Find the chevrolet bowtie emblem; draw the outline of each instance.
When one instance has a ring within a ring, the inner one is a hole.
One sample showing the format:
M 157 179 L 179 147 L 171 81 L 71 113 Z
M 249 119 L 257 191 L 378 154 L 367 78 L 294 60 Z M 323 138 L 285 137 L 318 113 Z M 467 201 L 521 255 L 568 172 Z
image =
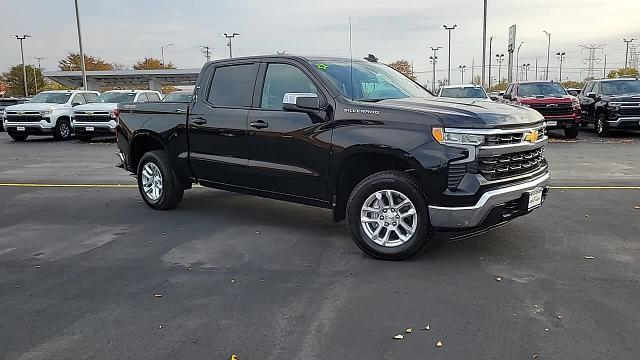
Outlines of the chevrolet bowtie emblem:
M 24 112 L 17 112 L 18 115 L 24 115 Z
M 86 112 L 86 115 L 91 116 L 95 113 L 92 112 Z
M 532 130 L 532 131 L 525 133 L 524 140 L 524 141 L 532 143 L 534 143 L 538 140 L 539 136 L 539 132 L 536 130 Z

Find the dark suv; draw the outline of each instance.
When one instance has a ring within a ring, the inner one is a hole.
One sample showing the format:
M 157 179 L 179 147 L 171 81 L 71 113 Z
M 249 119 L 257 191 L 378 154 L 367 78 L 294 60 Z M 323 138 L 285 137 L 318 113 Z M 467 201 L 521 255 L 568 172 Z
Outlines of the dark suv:
M 579 98 L 583 114 L 583 121 L 586 126 L 592 123 L 598 136 L 605 137 L 609 135 L 611 130 L 616 129 L 620 129 L 635 130 L 640 129 L 640 80 L 636 78 L 619 78 L 615 79 L 610 79 L 594 80 L 587 82 Z

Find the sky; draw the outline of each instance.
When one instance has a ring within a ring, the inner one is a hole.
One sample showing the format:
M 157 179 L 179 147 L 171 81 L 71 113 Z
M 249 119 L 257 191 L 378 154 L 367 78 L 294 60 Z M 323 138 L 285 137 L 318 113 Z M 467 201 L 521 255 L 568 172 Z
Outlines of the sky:
M 432 65 L 428 62 L 431 46 L 443 46 L 438 53 L 437 80 L 447 76 L 447 33 L 441 25 L 459 25 L 452 33 L 452 85 L 461 81 L 459 66 L 466 65 L 465 80 L 469 81 L 473 62 L 475 76 L 481 73 L 483 0 L 366 0 L 324 0 L 320 1 L 264 0 L 79 0 L 80 13 L 85 53 L 105 60 L 130 66 L 143 57 L 160 57 L 162 45 L 172 43 L 165 51 L 165 60 L 181 68 L 199 68 L 205 60 L 198 47 L 204 45 L 213 46 L 212 59 L 228 57 L 228 47 L 220 32 L 241 33 L 233 42 L 233 56 L 272 54 L 278 51 L 306 55 L 349 56 L 349 17 L 352 18 L 353 57 L 362 58 L 372 52 L 383 62 L 405 59 L 413 63 L 420 82 L 426 83 L 432 80 Z M 546 64 L 547 38 L 543 30 L 551 33 L 551 47 L 550 78 L 558 79 L 559 62 L 554 53 L 561 51 L 566 52 L 562 79 L 579 80 L 587 76 L 584 60 L 588 54 L 580 45 L 607 44 L 595 56 L 602 59 L 606 52 L 608 69 L 624 67 L 625 45 L 620 38 L 640 38 L 640 0 L 617 0 L 614 5 L 602 0 L 541 0 L 533 1 L 511 0 L 488 0 L 487 37 L 494 35 L 493 53 L 507 53 L 508 27 L 514 24 L 518 26 L 517 43 L 522 42 L 519 64 L 530 63 L 529 80 L 535 77 L 535 63 L 537 57 L 540 77 Z M 42 66 L 48 70 L 56 70 L 58 61 L 69 53 L 79 51 L 73 0 L 0 0 L 0 72 L 21 61 L 19 44 L 12 34 L 28 34 L 32 36 L 24 42 L 26 63 L 37 64 L 35 57 L 45 57 Z M 595 65 L 601 75 L 604 64 L 602 60 Z M 506 60 L 502 68 L 503 78 L 506 73 Z M 491 76 L 497 78 L 496 69 Z

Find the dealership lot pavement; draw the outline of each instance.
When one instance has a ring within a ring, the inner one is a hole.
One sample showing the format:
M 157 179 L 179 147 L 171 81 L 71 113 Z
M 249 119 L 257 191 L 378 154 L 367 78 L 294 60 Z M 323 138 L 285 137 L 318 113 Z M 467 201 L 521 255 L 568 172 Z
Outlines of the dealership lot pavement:
M 464 241 L 440 244 L 418 258 L 403 262 L 382 262 L 365 257 L 352 242 L 344 223 L 332 223 L 329 211 L 214 190 L 196 189 L 185 193 L 183 204 L 174 211 L 154 212 L 141 203 L 132 178 L 113 166 L 115 145 L 107 141 L 88 144 L 54 142 L 46 138 L 16 144 L 0 132 L 0 274 L 0 359 L 229 359 L 233 353 L 242 359 L 525 359 L 637 359 L 640 316 L 640 208 L 640 134 L 625 133 L 603 141 L 584 131 L 575 143 L 554 138 L 547 151 L 555 187 L 543 209 L 492 232 Z M 41 187 L 45 185 L 126 185 L 121 187 Z M 401 340 L 391 339 L 409 328 L 414 329 Z M 419 330 L 428 323 L 431 330 Z

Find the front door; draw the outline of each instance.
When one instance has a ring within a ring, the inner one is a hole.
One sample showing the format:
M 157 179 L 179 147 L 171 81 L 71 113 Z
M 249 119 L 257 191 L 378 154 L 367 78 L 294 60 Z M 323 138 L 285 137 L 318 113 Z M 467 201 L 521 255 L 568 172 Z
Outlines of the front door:
M 249 147 L 247 128 L 247 117 L 252 103 L 255 84 L 259 64 L 254 62 L 241 62 L 230 64 L 222 64 L 208 70 L 210 82 L 197 90 L 198 96 L 190 111 L 188 119 L 190 150 L 190 161 L 195 174 L 199 181 L 203 181 L 242 186 L 249 184 L 246 175 L 247 156 Z
M 294 62 L 279 61 L 263 64 L 259 81 L 262 91 L 257 91 L 259 104 L 249 112 L 248 130 L 251 141 L 251 152 L 249 156 L 249 166 L 253 175 L 254 187 L 268 192 L 291 195 L 304 202 L 304 199 L 311 200 L 328 201 L 327 189 L 328 171 L 331 148 L 330 110 L 321 111 L 316 114 L 293 112 L 283 110 L 283 98 L 285 93 L 314 93 L 319 95 L 320 103 L 328 110 L 326 97 L 320 89 L 309 70 Z

